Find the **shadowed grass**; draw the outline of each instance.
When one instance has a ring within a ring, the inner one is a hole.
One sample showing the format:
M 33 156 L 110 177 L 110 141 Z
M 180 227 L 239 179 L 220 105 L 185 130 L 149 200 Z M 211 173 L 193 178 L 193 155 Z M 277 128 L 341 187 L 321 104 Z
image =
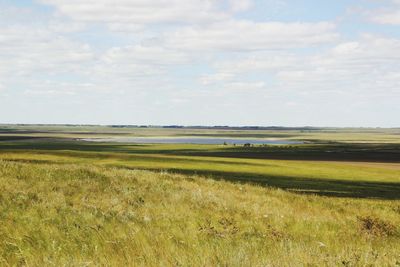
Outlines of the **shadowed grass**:
M 230 158 L 278 159 L 290 160 L 329 161 L 378 162 L 387 162 L 400 163 L 400 144 L 394 144 L 370 143 L 366 144 L 336 143 L 314 144 L 292 145 L 279 145 L 259 146 L 247 148 L 242 146 L 203 145 L 185 144 L 135 144 L 113 143 L 99 143 L 74 141 L 70 139 L 49 139 L 42 141 L 37 137 L 29 141 L 25 141 L 20 137 L 22 141 L 14 142 L 13 137 L 9 137 L 9 142 L 0 142 L 0 150 L 54 150 L 58 151 L 63 150 L 97 152 L 112 152 L 142 154 L 159 154 L 183 156 L 200 156 Z

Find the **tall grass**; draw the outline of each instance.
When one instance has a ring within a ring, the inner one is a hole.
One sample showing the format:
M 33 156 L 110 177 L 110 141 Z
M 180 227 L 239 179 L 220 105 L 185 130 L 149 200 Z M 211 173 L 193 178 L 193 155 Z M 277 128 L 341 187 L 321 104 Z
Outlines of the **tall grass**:
M 52 265 L 57 266 L 133 265 L 140 266 L 318 266 L 394 266 L 400 263 L 400 202 L 396 200 L 381 200 L 325 197 L 313 195 L 300 195 L 277 189 L 214 180 L 194 175 L 182 175 L 165 172 L 131 170 L 91 164 L 87 162 L 58 164 L 54 163 L 14 162 L 9 159 L 0 161 L 0 265 L 9 266 L 21 265 L 34 266 Z

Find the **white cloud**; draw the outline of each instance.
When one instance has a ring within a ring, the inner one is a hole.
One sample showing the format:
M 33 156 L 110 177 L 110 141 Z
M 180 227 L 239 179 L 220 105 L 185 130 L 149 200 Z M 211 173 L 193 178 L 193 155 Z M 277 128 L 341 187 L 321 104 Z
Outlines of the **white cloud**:
M 34 28 L 26 27 L 9 27 L 0 29 L 0 58 L 1 64 L 0 71 L 7 72 L 13 75 L 36 72 L 45 72 L 49 73 L 74 71 L 80 69 L 80 63 L 87 61 L 93 58 L 93 54 L 89 45 L 71 41 L 64 37 L 55 35 L 45 30 L 38 30 Z
M 95 55 L 90 46 L 86 44 L 68 39 L 59 33 L 59 29 L 53 31 L 48 27 L 39 27 L 36 25 L 9 25 L 4 27 L 0 28 L 0 79 L 2 80 L 4 91 L 15 95 L 19 93 L 26 95 L 51 95 L 55 96 L 57 94 L 72 95 L 72 91 L 76 93 L 83 88 L 78 86 L 79 81 L 70 81 L 67 87 L 64 82 L 56 81 L 59 79 L 77 79 L 76 77 L 84 74 L 90 64 L 94 61 Z
M 80 32 L 84 30 L 86 26 L 84 23 L 71 22 L 59 21 L 55 21 L 57 20 L 53 21 L 50 21 L 48 26 L 50 31 L 54 33 L 67 33 Z
M 252 0 L 229 0 L 231 9 L 234 12 L 239 12 L 248 10 L 253 7 L 254 3 Z
M 391 94 L 400 94 L 399 86 L 400 82 L 400 39 L 387 38 L 371 35 L 363 35 L 357 40 L 340 43 L 331 48 L 314 53 L 302 54 L 283 52 L 278 53 L 270 52 L 254 52 L 245 54 L 235 59 L 216 61 L 213 65 L 216 72 L 200 77 L 203 84 L 219 87 L 236 82 L 242 81 L 250 75 L 270 84 L 269 89 L 274 90 L 296 91 L 298 93 L 312 94 L 319 91 L 351 94 L 355 95 L 360 94 L 365 96 Z
M 400 25 L 400 10 L 394 10 L 396 11 L 390 10 L 392 11 L 382 11 L 375 15 L 371 16 L 371 20 L 374 22 L 381 24 L 387 24 L 396 25 Z
M 227 92 L 238 91 L 242 91 L 246 93 L 252 93 L 249 91 L 253 90 L 265 88 L 266 85 L 265 82 L 261 81 L 251 82 L 246 82 L 242 81 L 244 82 L 231 82 L 224 84 L 224 89 L 227 90 L 229 91 Z
M 230 59 L 222 61 L 218 61 L 214 63 L 213 68 L 218 72 L 227 73 L 232 75 L 244 73 L 261 72 L 275 71 L 284 68 L 292 68 L 301 63 L 298 61 L 302 60 L 295 54 L 285 51 L 273 51 L 271 52 L 259 52 L 247 53 L 243 56 L 238 59 Z
M 389 88 L 396 88 L 399 81 L 396 73 L 400 73 L 400 55 L 398 52 L 400 48 L 400 40 L 396 39 L 385 38 L 369 35 L 365 35 L 359 40 L 339 44 L 328 52 L 302 59 L 303 64 L 297 65 L 297 69 L 287 70 L 283 69 L 276 74 L 283 86 L 294 88 L 301 88 L 305 90 L 315 88 L 365 94 L 368 95 L 373 92 L 383 93 Z
M 210 0 L 184 0 L 186 1 L 177 0 L 107 0 L 40 0 L 41 3 L 48 4 L 55 6 L 59 12 L 72 18 L 79 21 L 124 24 L 135 24 L 140 25 L 145 24 L 187 22 L 195 23 L 199 22 L 220 20 L 228 16 L 227 13 L 219 10 L 220 1 Z M 235 6 L 241 6 L 236 2 L 240 2 L 235 0 Z
M 250 50 L 275 49 L 314 45 L 334 41 L 338 36 L 334 24 L 328 22 L 312 23 L 254 22 L 235 19 L 234 14 L 248 10 L 254 7 L 255 3 L 251 0 L 126 0 L 38 0 L 42 3 L 54 6 L 62 14 L 77 22 L 105 23 L 110 31 L 123 32 L 136 32 L 145 31 L 146 26 L 153 25 L 172 26 L 170 30 L 156 34 L 165 41 L 165 46 L 184 50 Z M 282 5 L 281 1 L 270 1 L 271 9 L 276 7 L 277 3 Z M 182 24 L 188 26 L 182 28 Z
M 275 0 L 256 1 L 250 0 L 38 0 L 34 4 L 21 9 L 12 2 L 0 4 L 0 84 L 2 116 L 15 104 L 4 99 L 6 95 L 44 121 L 49 106 L 65 105 L 66 113 L 51 114 L 57 121 L 59 115 L 70 120 L 71 104 L 74 108 L 76 117 L 89 122 L 119 121 L 123 123 L 173 122 L 175 118 L 183 119 L 177 123 L 250 123 L 254 117 L 254 124 L 267 122 L 265 114 L 285 114 L 275 120 L 279 123 L 301 123 L 314 116 L 324 123 L 328 117 L 339 112 L 337 122 L 360 106 L 368 108 L 383 99 L 390 108 L 396 108 L 395 100 L 400 94 L 400 39 L 367 34 L 344 41 L 340 33 L 348 22 L 307 22 L 307 18 L 294 2 Z M 370 16 L 378 23 L 397 24 L 400 0 L 394 0 L 392 8 L 376 10 Z M 342 101 L 346 103 L 346 113 L 334 108 Z M 19 118 L 25 119 L 27 112 L 21 112 Z M 45 8 L 37 3 L 45 4 L 55 8 Z M 325 113 L 318 114 L 317 109 L 324 109 Z M 290 17 L 299 10 L 299 17 Z M 269 21 L 267 15 L 274 17 L 274 21 Z M 98 114 L 99 106 L 105 108 Z M 374 114 L 370 111 L 361 114 Z M 286 115 L 287 121 L 281 121 Z
M 172 81 L 166 81 L 168 73 L 171 67 L 187 63 L 191 61 L 187 54 L 182 53 L 178 51 L 168 50 L 162 47 L 158 46 L 132 45 L 133 46 L 117 47 L 112 48 L 101 54 L 87 75 L 92 83 L 99 84 L 107 84 L 108 90 L 115 88 L 124 89 L 130 88 L 135 89 L 146 90 L 146 88 L 154 86 L 156 81 L 158 87 L 163 83 L 167 83 Z
M 232 80 L 233 77 L 234 79 L 234 75 L 232 73 L 218 72 L 219 73 L 212 74 L 208 74 L 204 75 L 200 78 L 200 82 L 204 85 L 209 85 L 214 84 L 220 82 Z
M 256 75 L 260 79 L 265 79 L 269 74 L 273 74 L 283 69 L 287 70 L 296 69 L 296 66 L 301 65 L 303 59 L 296 55 L 291 53 L 279 51 L 265 52 L 257 52 L 244 53 L 235 59 L 231 58 L 231 59 L 217 61 L 212 64 L 215 73 L 201 76 L 200 80 L 203 85 L 211 85 L 234 82 L 239 82 L 244 79 L 249 75 Z
M 366 12 L 369 13 L 370 20 L 376 23 L 383 24 L 396 25 L 400 25 L 400 1 L 398 0 L 392 0 L 392 6 L 379 9 L 372 12 Z
M 186 27 L 179 29 L 165 37 L 165 45 L 176 49 L 187 50 L 210 50 L 233 51 L 269 50 L 274 49 L 284 49 L 309 46 L 335 41 L 339 36 L 335 31 L 335 24 L 326 22 L 314 23 L 293 23 L 271 22 L 260 23 L 249 21 L 228 20 L 220 23 L 216 23 L 201 27 Z
M 105 53 L 103 60 L 107 62 L 113 62 L 117 61 L 118 63 L 127 62 L 125 63 L 134 62 L 138 64 L 151 65 L 167 65 L 182 64 L 188 61 L 188 55 L 184 53 L 178 51 L 170 50 L 164 48 L 160 46 L 155 46 L 133 45 L 134 46 L 118 47 L 112 48 Z

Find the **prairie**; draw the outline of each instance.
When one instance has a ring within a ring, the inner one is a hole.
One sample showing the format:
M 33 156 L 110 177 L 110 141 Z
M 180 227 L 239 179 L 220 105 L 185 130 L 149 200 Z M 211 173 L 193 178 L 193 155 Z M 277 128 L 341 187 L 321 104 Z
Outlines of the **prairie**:
M 45 265 L 92 266 L 102 265 L 171 266 L 395 266 L 400 264 L 400 153 L 398 142 L 380 142 L 381 134 L 359 133 L 366 138 L 359 142 L 333 140 L 324 142 L 325 133 L 318 131 L 319 141 L 298 145 L 260 146 L 251 147 L 214 145 L 93 143 L 78 141 L 82 133 L 71 133 L 69 129 L 10 129 L 0 134 L 0 257 L 1 265 L 41 266 Z M 391 130 L 384 133 L 386 139 L 395 138 L 397 131 Z M 173 135 L 187 134 L 175 129 L 166 131 Z M 226 136 L 237 135 L 237 131 L 225 131 Z M 93 134 L 88 130 L 85 136 L 97 136 L 98 130 Z M 297 135 L 291 140 L 307 140 Z M 211 134 L 207 129 L 196 134 Z M 107 135 L 112 135 L 114 130 L 107 129 Z M 158 130 L 165 133 L 165 129 L 155 129 L 154 136 Z

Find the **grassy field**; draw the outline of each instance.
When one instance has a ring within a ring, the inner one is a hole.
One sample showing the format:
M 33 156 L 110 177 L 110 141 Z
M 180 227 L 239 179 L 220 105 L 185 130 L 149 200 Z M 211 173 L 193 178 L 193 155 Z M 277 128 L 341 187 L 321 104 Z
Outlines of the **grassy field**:
M 154 128 L 130 127 L 126 128 L 103 126 L 47 126 L 27 125 L 23 126 L 13 125 L 0 125 L 0 136 L 39 137 L 81 138 L 92 137 L 107 137 L 124 136 L 129 137 L 170 136 L 217 137 L 252 138 L 283 138 L 289 140 L 302 140 L 314 142 L 333 142 L 331 141 L 350 143 L 395 143 L 400 144 L 400 128 L 389 129 L 375 128 L 323 128 L 319 129 L 307 128 L 296 128 L 292 129 L 288 128 L 264 130 L 244 130 L 239 128 L 235 129 L 202 129 L 184 128 L 180 129 L 170 128 Z
M 306 134 L 295 131 L 272 132 L 195 130 L 146 129 L 122 130 L 128 135 L 139 136 L 137 130 L 152 136 L 203 136 L 214 135 L 241 137 L 258 134 L 265 138 L 281 134 L 285 139 L 313 141 L 304 145 L 250 147 L 250 148 L 217 145 L 92 143 L 73 140 L 85 136 L 111 136 L 120 134 L 121 129 L 98 128 L 91 134 L 91 128 L 12 128 L 8 126 L 0 130 L 0 265 L 16 265 L 39 266 L 47 265 L 90 266 L 100 265 L 185 266 L 400 266 L 400 148 L 398 130 L 366 130 L 346 129 L 333 133 L 330 129 Z

